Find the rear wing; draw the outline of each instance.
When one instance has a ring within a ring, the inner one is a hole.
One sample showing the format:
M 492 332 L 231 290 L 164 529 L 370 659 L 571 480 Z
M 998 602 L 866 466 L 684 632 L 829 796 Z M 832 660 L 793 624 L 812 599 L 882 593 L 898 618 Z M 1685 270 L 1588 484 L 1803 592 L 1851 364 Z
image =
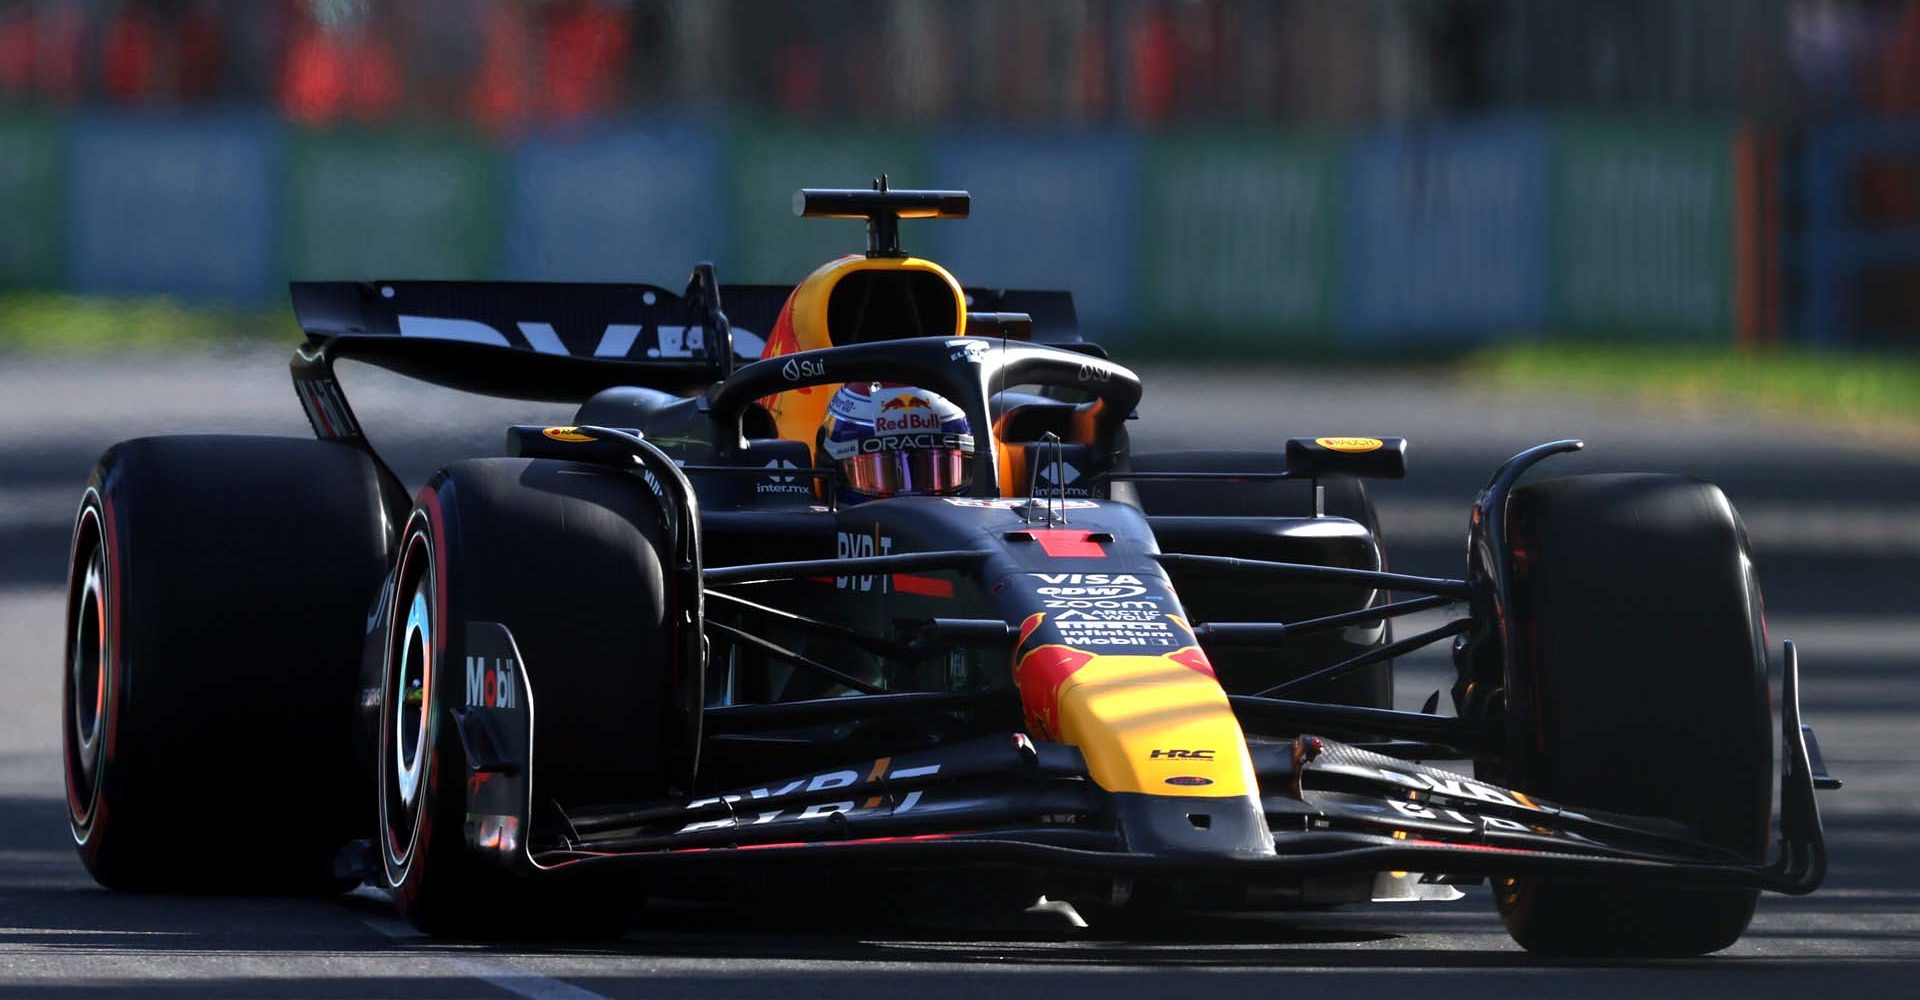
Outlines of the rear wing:
M 736 364 L 757 359 L 792 288 L 778 285 L 717 285 L 711 265 L 697 266 L 684 294 L 647 284 L 423 281 L 292 282 L 291 293 L 296 316 L 308 339 L 302 352 L 315 360 L 350 358 L 451 388 L 511 398 L 573 401 L 614 386 L 642 386 L 683 393 L 696 392 L 727 376 Z M 969 314 L 984 314 L 981 331 L 1045 343 L 1076 343 L 1081 340 L 1070 292 L 966 288 Z M 1031 330 L 1001 321 L 1008 312 L 1032 316 Z
M 484 282 L 293 282 L 290 287 L 295 314 L 308 339 L 301 353 L 315 358 L 360 360 L 429 382 L 491 395 L 560 401 L 582 399 L 612 385 L 641 385 L 676 391 L 694 391 L 726 376 L 734 364 L 726 321 L 709 265 L 696 269 L 685 295 L 643 284 Z

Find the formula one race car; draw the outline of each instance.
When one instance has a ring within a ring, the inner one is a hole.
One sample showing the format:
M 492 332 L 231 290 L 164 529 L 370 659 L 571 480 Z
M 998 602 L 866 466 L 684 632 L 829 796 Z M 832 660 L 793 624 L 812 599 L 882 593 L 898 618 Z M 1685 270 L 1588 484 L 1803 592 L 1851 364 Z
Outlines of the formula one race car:
M 64 749 L 72 835 L 92 876 L 111 888 L 332 891 L 371 881 L 423 930 L 451 934 L 585 933 L 641 895 L 776 893 L 805 884 L 828 898 L 922 889 L 921 900 L 1024 906 L 1044 895 L 1098 917 L 1156 907 L 1271 907 L 1459 895 L 1458 886 L 1489 882 L 1506 926 L 1527 949 L 1555 953 L 1686 956 L 1728 947 L 1746 928 L 1759 890 L 1810 893 L 1826 871 L 1815 787 L 1833 785 L 1798 714 L 1796 654 L 1787 643 L 1777 731 L 1761 602 L 1740 520 L 1717 487 L 1668 475 L 1586 475 L 1518 485 L 1533 465 L 1580 442 L 1540 444 L 1504 464 L 1466 515 L 1467 571 L 1456 580 L 1387 573 L 1363 478 L 1404 475 L 1406 441 L 1384 436 L 1293 437 L 1271 452 L 1132 454 L 1126 428 L 1144 394 L 1138 377 L 1079 336 L 1067 294 L 964 288 L 939 265 L 900 252 L 898 219 L 965 217 L 967 194 L 876 189 L 800 192 L 801 215 L 868 219 L 869 250 L 827 263 L 793 289 L 720 285 L 704 263 L 681 295 L 650 285 L 405 282 L 296 283 L 295 388 L 319 440 L 211 436 L 144 438 L 111 447 L 87 485 L 73 531 Z M 343 357 L 491 396 L 579 402 L 573 425 L 508 427 L 505 456 L 453 462 L 410 492 L 372 449 L 333 373 Z M 1392 659 L 1446 639 L 1458 668 L 1450 715 L 1392 710 Z M 1395 638 L 1392 620 L 1418 611 L 1441 624 Z

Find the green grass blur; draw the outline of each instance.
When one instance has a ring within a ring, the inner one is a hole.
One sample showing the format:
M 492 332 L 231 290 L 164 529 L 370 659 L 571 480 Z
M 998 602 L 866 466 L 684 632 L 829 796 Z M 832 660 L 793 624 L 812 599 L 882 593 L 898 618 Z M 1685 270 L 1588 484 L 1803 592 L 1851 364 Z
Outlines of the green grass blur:
M 29 353 L 41 355 L 98 355 L 127 352 L 165 352 L 217 348 L 239 341 L 285 343 L 289 348 L 301 338 L 290 309 L 252 310 L 188 303 L 168 297 L 103 297 L 44 292 L 0 292 L 0 353 Z
M 1641 343 L 1585 344 L 1528 342 L 1486 348 L 1459 362 L 1463 375 L 1473 381 L 1504 389 L 1568 393 L 1621 400 L 1667 409 L 1708 409 L 1805 418 L 1825 424 L 1839 424 L 1869 432 L 1920 433 L 1920 358 L 1843 351 L 1817 352 L 1781 346 L 1742 352 L 1729 347 L 1653 345 Z

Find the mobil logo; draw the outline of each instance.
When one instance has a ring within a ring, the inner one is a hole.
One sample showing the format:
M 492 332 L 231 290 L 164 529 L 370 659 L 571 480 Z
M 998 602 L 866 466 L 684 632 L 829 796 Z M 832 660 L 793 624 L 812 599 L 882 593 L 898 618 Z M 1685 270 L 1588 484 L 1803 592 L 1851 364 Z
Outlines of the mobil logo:
M 470 655 L 465 658 L 467 685 L 466 706 L 509 709 L 516 707 L 514 672 L 515 662 L 512 658 Z

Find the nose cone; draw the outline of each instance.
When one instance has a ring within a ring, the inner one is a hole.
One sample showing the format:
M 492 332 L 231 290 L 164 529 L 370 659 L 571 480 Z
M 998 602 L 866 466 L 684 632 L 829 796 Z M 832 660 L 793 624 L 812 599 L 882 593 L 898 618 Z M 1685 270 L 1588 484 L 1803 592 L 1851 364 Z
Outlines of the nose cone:
M 1176 797 L 1122 793 L 1114 796 L 1114 810 L 1129 851 L 1140 854 L 1269 857 L 1275 854 L 1273 838 L 1257 795 L 1214 797 L 1185 796 Z
M 1060 740 L 1080 747 L 1095 781 L 1107 791 L 1162 795 L 1215 797 L 1247 794 L 1257 788 L 1244 737 L 1224 691 L 1212 675 L 1171 656 L 1093 655 L 1060 681 L 1056 697 Z
M 1195 646 L 1167 655 L 1089 655 L 1049 658 L 1047 646 L 1032 652 L 1022 664 L 1022 690 L 1031 697 L 1036 683 L 1053 687 L 1049 717 L 1061 741 L 1079 746 L 1094 782 L 1113 795 L 1119 824 L 1131 851 L 1157 854 L 1270 855 L 1274 852 L 1245 738 L 1225 694 Z M 1044 671 L 1054 658 L 1071 669 Z

